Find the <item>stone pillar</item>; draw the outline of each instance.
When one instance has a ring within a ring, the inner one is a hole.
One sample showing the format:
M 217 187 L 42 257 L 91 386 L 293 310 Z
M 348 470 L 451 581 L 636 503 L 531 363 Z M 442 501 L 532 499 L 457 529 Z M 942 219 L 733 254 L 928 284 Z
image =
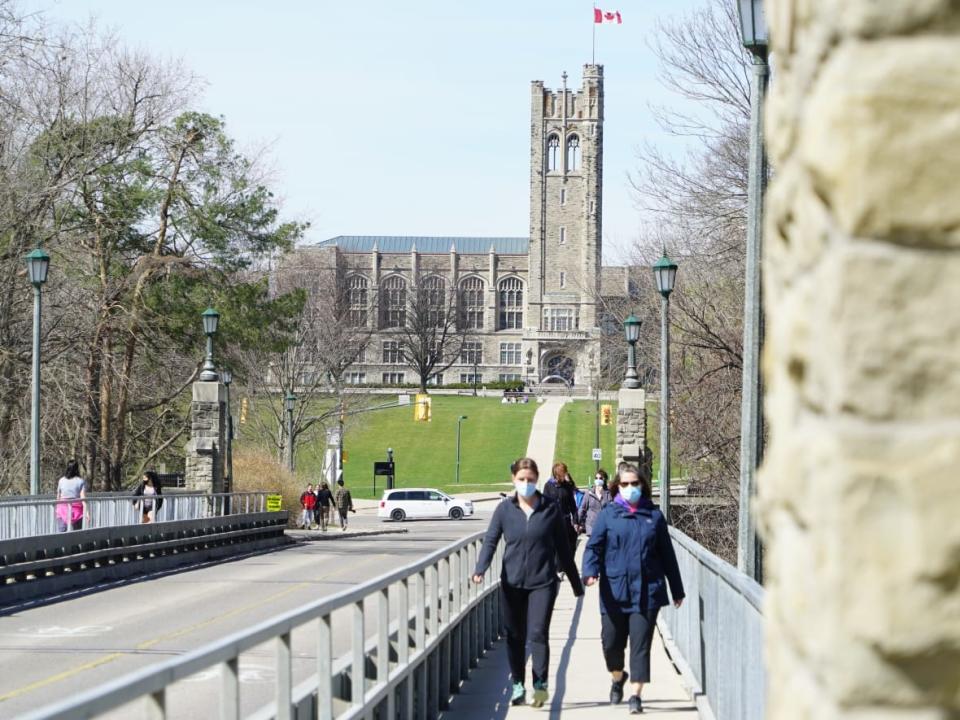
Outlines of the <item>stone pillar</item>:
M 193 387 L 191 438 L 186 447 L 186 463 L 185 480 L 186 488 L 190 490 L 219 493 L 224 491 L 224 467 L 226 443 L 226 405 L 225 388 L 220 382 L 194 382 Z
M 646 441 L 646 424 L 645 391 L 641 389 L 620 389 L 618 395 L 618 406 L 616 424 L 616 465 L 608 470 L 612 477 L 620 462 L 628 462 L 637 465 L 650 479 L 651 471 Z
M 853 0 L 814 2 L 767 0 L 776 65 L 766 122 L 774 179 L 767 196 L 764 259 L 766 409 L 770 439 L 758 482 L 768 592 L 765 612 L 769 718 L 824 719 L 960 718 L 960 277 L 960 5 L 949 0 Z

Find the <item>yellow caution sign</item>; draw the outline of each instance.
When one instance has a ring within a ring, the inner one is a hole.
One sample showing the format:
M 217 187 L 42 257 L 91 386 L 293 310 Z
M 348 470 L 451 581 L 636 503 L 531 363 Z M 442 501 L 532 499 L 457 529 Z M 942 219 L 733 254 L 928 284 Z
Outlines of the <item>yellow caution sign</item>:
M 348 451 L 344 450 L 342 452 L 342 462 L 345 463 L 348 461 Z
M 241 401 L 239 424 L 245 424 L 247 419 L 248 405 L 248 398 L 242 398 Z
M 282 495 L 276 494 L 272 494 L 266 496 L 266 510 L 269 512 L 277 512 L 281 510 L 282 502 Z
M 609 426 L 613 424 L 613 410 L 612 406 L 608 404 L 605 404 L 600 406 L 600 423 L 604 426 Z
M 430 422 L 432 418 L 432 398 L 426 394 L 418 394 L 415 396 L 414 415 L 414 421 Z

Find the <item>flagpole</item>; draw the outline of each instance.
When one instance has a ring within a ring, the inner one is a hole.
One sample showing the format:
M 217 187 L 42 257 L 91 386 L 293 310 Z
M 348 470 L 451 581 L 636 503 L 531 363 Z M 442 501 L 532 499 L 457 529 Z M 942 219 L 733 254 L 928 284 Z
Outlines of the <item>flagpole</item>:
M 595 50 L 596 28 L 596 11 L 597 7 L 594 1 L 593 10 L 594 8 L 594 15 L 592 25 L 592 51 L 591 64 L 595 65 Z

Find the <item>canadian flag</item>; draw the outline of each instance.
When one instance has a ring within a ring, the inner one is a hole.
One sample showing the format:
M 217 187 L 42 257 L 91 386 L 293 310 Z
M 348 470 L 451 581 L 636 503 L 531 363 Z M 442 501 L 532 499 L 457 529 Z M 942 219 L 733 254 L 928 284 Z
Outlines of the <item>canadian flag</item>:
M 594 8 L 594 18 L 595 24 L 611 23 L 622 24 L 622 18 L 619 11 L 604 11 L 598 8 Z

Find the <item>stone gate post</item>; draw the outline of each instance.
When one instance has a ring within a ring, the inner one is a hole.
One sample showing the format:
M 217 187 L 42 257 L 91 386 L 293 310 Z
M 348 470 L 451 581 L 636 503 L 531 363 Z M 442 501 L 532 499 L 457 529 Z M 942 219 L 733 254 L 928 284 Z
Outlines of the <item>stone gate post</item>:
M 191 439 L 186 445 L 185 485 L 186 489 L 217 493 L 224 492 L 224 467 L 226 443 L 226 405 L 225 388 L 220 382 L 204 382 L 198 381 L 193 384 Z
M 616 456 L 617 466 L 621 462 L 627 462 L 637 465 L 645 474 L 649 481 L 652 474 L 651 457 L 646 441 L 646 424 L 645 391 L 641 389 L 624 389 L 618 391 L 618 407 L 616 425 Z M 609 469 L 612 478 L 616 471 L 616 466 Z

